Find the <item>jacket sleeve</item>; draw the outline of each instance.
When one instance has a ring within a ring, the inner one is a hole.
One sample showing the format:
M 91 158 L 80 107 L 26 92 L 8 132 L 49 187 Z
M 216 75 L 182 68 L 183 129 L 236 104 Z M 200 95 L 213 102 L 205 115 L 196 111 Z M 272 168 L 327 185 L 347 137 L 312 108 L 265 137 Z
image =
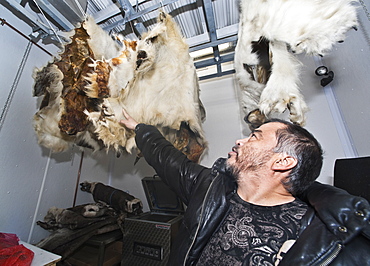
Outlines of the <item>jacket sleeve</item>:
M 187 205 L 195 183 L 203 171 L 210 171 L 210 169 L 195 163 L 188 159 L 182 152 L 178 150 L 169 142 L 162 135 L 154 126 L 143 124 L 138 124 L 135 129 L 136 134 L 135 139 L 137 146 L 141 152 L 148 164 L 153 167 L 162 180 L 174 190 L 184 203 Z
M 341 240 L 343 244 L 347 243 L 360 233 L 367 235 L 369 231 L 370 223 L 370 206 L 367 200 L 361 197 L 354 196 L 346 192 L 345 190 L 329 185 L 322 184 L 318 182 L 315 182 L 299 197 L 308 202 L 315 210 L 319 218 L 326 224 L 327 228 Z

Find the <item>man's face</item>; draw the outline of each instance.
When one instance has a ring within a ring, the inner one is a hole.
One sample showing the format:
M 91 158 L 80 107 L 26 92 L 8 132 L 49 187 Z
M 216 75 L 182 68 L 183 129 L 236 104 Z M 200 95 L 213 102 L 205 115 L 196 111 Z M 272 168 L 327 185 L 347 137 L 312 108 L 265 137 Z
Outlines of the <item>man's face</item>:
M 271 123 L 264 124 L 252 132 L 248 138 L 237 140 L 236 144 L 228 154 L 228 158 L 227 162 L 228 166 L 233 172 L 237 177 L 240 172 L 247 171 L 254 171 L 266 165 L 271 158 L 274 154 L 273 150 L 276 146 L 277 142 L 276 135 L 277 130 L 285 127 L 285 125 L 277 122 L 269 122 Z

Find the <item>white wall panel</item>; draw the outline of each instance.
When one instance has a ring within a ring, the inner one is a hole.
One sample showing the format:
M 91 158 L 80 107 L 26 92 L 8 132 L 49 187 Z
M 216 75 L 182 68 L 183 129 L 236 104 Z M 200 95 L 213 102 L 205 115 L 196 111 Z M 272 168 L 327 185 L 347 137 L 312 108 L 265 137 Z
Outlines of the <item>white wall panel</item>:
M 16 206 L 15 202 L 19 204 L 16 209 L 8 208 L 2 212 L 1 217 L 7 219 L 6 223 L 14 230 L 19 230 L 18 223 L 22 223 L 25 227 L 21 234 L 23 240 L 27 240 L 25 234 L 31 227 L 32 217 L 33 217 L 40 187 L 46 163 L 46 158 L 42 158 L 38 152 L 37 145 L 32 130 L 31 119 L 27 116 L 33 112 L 33 108 L 24 101 L 21 89 L 16 92 L 0 133 L 0 137 L 1 153 L 0 157 L 1 163 L 1 183 L 0 194 L 2 206 Z M 22 217 L 13 220 L 11 217 L 14 212 Z M 3 227 L 3 222 L 0 223 Z
M 221 157 L 227 157 L 228 153 L 234 145 L 236 140 L 243 137 L 241 130 L 241 120 L 239 111 L 239 107 L 237 95 L 237 88 L 233 76 L 229 76 L 222 79 L 216 79 L 202 82 L 200 88 L 201 89 L 200 96 L 205 107 L 206 111 L 206 120 L 204 124 L 204 129 L 207 141 L 209 146 L 208 151 L 203 157 L 201 163 L 206 166 L 211 167 L 215 160 Z
M 32 82 L 31 76 L 32 70 L 30 64 L 26 64 L 24 71 L 9 106 L 0 131 L 0 162 L 1 168 L 0 200 L 2 208 L 0 217 L 0 231 L 6 231 L 18 234 L 21 239 L 27 241 L 32 224 L 33 219 L 47 159 L 40 156 L 38 152 L 38 146 L 35 139 L 31 123 L 32 115 L 35 111 L 35 101 L 32 99 L 30 85 Z M 6 26 L 0 27 L 1 38 L 0 51 L 2 62 L 0 68 L 1 92 L 1 110 L 3 110 L 5 101 L 3 97 L 7 97 L 16 75 L 18 68 L 27 45 L 27 40 L 17 34 Z M 32 62 L 36 57 L 43 57 L 43 55 L 32 47 L 28 62 Z M 6 14 L 2 7 L 1 17 L 13 23 L 12 14 Z
M 113 169 L 111 173 L 111 186 L 115 187 L 128 193 L 140 199 L 143 203 L 143 211 L 148 211 L 149 209 L 144 191 L 142 186 L 141 179 L 145 177 L 149 177 L 154 175 L 155 171 L 149 166 L 143 158 L 140 159 L 136 165 L 134 166 L 135 156 L 133 155 L 122 158 L 116 158 L 112 159 L 114 165 Z
M 307 117 L 307 122 L 305 128 L 313 134 L 322 146 L 324 153 L 324 161 L 323 168 L 319 177 L 318 181 L 329 184 L 333 184 L 333 172 L 335 160 L 344 156 L 344 150 L 336 126 L 333 119 L 333 115 L 327 100 L 324 90 L 320 84 L 321 77 L 316 76 L 314 72 L 317 67 L 313 57 L 300 55 L 299 58 L 303 65 L 301 73 L 301 91 L 304 96 L 308 106 L 309 110 L 306 115 Z
M 370 77 L 369 73 L 370 51 L 370 41 L 369 37 L 370 31 L 370 22 L 365 15 L 361 7 L 360 12 L 361 24 L 358 31 L 350 31 L 344 43 L 337 45 L 333 51 L 322 59 L 330 69 L 334 71 L 335 75 L 333 83 L 333 90 L 337 101 L 341 109 L 347 127 L 353 140 L 354 147 L 359 156 L 370 156 L 370 143 L 369 139 L 370 123 L 370 107 L 369 103 L 370 95 Z M 369 1 L 365 1 L 370 9 Z

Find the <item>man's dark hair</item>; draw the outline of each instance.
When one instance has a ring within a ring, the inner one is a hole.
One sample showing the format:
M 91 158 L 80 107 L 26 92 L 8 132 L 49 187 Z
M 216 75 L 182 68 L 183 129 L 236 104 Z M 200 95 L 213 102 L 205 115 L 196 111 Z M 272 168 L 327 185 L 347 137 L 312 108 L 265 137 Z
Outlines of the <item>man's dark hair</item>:
M 302 192 L 310 185 L 314 182 L 319 175 L 323 164 L 323 152 L 321 146 L 314 136 L 305 129 L 298 125 L 279 119 L 272 119 L 265 122 L 277 122 L 282 123 L 287 126 L 276 131 L 277 145 L 273 151 L 279 153 L 284 153 L 297 159 L 298 163 L 291 171 L 286 181 L 282 181 L 287 190 L 294 195 L 296 195 Z

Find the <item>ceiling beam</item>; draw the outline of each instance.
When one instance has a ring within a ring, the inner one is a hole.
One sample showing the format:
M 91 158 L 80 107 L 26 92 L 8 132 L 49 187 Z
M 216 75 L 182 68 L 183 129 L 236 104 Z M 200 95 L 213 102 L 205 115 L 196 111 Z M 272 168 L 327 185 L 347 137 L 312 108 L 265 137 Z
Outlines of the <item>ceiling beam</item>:
M 49 44 L 51 43 L 61 48 L 61 40 L 66 41 L 66 39 L 62 36 L 57 35 L 56 31 L 51 28 L 43 23 L 33 12 L 30 12 L 15 0 L 0 0 L 0 4 L 1 4 L 10 11 L 17 17 L 22 20 L 30 26 L 32 30 L 32 33 L 28 35 L 32 41 L 36 43 L 41 39 L 44 44 Z
M 129 1 L 130 0 L 111 0 L 115 3 L 119 5 L 118 6 L 120 10 L 122 15 L 122 18 L 124 21 L 127 17 L 131 17 L 131 15 L 136 13 L 136 12 L 133 7 Z M 147 31 L 147 30 L 144 25 L 142 20 L 140 16 L 139 19 L 138 17 L 133 25 L 134 31 L 134 33 L 137 35 L 135 36 L 141 37 L 143 33 Z
M 227 62 L 230 62 L 234 60 L 234 53 L 230 53 L 223 56 L 220 56 L 217 62 L 215 62 L 215 59 L 213 58 L 195 62 L 194 64 L 197 69 L 207 67 L 213 65 L 217 63 L 220 64 Z
M 235 70 L 233 69 L 231 70 L 226 71 L 215 73 L 216 74 L 211 74 L 199 77 L 200 82 L 201 81 L 213 78 L 221 77 L 226 75 L 230 75 L 235 73 Z
M 224 38 L 211 42 L 207 42 L 203 44 L 192 46 L 190 47 L 189 51 L 191 52 L 212 47 L 225 43 L 229 42 L 233 42 L 237 41 L 237 34 L 235 34 L 235 35 Z
M 229 73 L 229 71 L 225 72 L 222 72 L 222 63 L 234 60 L 234 54 L 229 54 L 221 57 L 218 45 L 228 42 L 234 42 L 237 38 L 237 34 L 223 39 L 218 39 L 215 19 L 215 15 L 213 11 L 212 0 L 202 0 L 203 4 L 206 21 L 210 41 L 206 43 L 200 45 L 194 46 L 189 49 L 190 51 L 194 51 L 207 48 L 212 47 L 213 51 L 213 58 L 211 59 L 195 63 L 196 68 L 207 67 L 207 66 L 216 65 L 217 73 L 210 75 L 205 76 L 200 80 L 216 77 L 222 76 Z
M 159 4 L 155 4 L 143 10 L 137 12 L 133 10 L 131 10 L 131 12 L 125 16 L 125 18 L 120 19 L 115 22 L 110 24 L 105 27 L 103 27 L 104 30 L 109 31 L 113 29 L 119 25 L 126 24 L 126 23 L 140 18 L 144 15 L 151 12 L 156 10 L 162 7 L 167 5 L 179 1 L 177 0 L 164 0 Z M 124 0 L 127 1 L 129 0 Z
M 203 0 L 203 4 L 205 15 L 207 25 L 210 39 L 211 42 L 213 42 L 217 40 L 217 34 L 216 29 L 215 18 L 212 6 L 212 1 L 210 0 Z
M 196 68 L 201 68 L 214 65 L 217 65 L 217 73 L 209 76 L 225 75 L 222 71 L 221 64 L 227 62 L 234 60 L 234 54 L 221 55 L 217 45 L 229 42 L 237 42 L 237 33 L 224 38 L 218 39 L 215 15 L 213 11 L 212 0 L 197 0 L 203 8 L 207 31 L 205 35 L 209 37 L 195 45 L 189 47 L 190 52 L 212 47 L 213 51 L 213 58 L 207 60 L 199 61 L 195 63 Z M 177 2 L 179 0 L 164 0 L 147 8 L 140 11 L 135 10 L 135 6 L 132 6 L 129 0 L 111 0 L 113 3 L 106 8 L 94 14 L 94 18 L 97 23 L 101 23 L 111 18 L 116 17 L 117 21 L 102 28 L 108 32 L 116 27 L 124 25 L 128 22 L 133 21 L 135 26 L 134 33 L 140 37 L 142 33 L 146 30 L 142 21 L 142 16 L 159 9 L 164 6 Z M 47 36 L 46 39 L 56 39 L 54 31 L 40 21 L 37 16 L 27 10 L 15 0 L 0 0 L 0 3 L 13 12 L 16 16 L 20 17 L 32 27 L 33 32 L 38 32 L 40 36 Z M 60 0 L 36 0 L 39 6 L 53 19 L 64 28 L 68 29 L 73 28 L 72 23 L 65 17 L 64 12 L 53 6 L 54 1 Z
M 75 28 L 75 24 L 74 26 L 63 14 L 67 14 L 74 13 L 72 9 L 68 8 L 70 7 L 62 1 L 58 4 L 59 7 L 63 5 L 63 10 L 59 10 L 51 3 L 54 1 L 44 0 L 35 0 L 35 2 L 40 9 L 41 9 L 43 13 L 45 13 L 61 27 L 66 31 L 70 31 Z M 83 20 L 83 15 L 82 13 L 79 17 Z
M 46 34 L 52 34 L 52 30 L 47 26 L 40 22 L 37 17 L 22 6 L 16 1 L 14 0 L 0 0 L 0 3 L 9 10 L 15 15 L 20 18 L 27 23 L 31 27 L 33 31 L 41 30 Z

